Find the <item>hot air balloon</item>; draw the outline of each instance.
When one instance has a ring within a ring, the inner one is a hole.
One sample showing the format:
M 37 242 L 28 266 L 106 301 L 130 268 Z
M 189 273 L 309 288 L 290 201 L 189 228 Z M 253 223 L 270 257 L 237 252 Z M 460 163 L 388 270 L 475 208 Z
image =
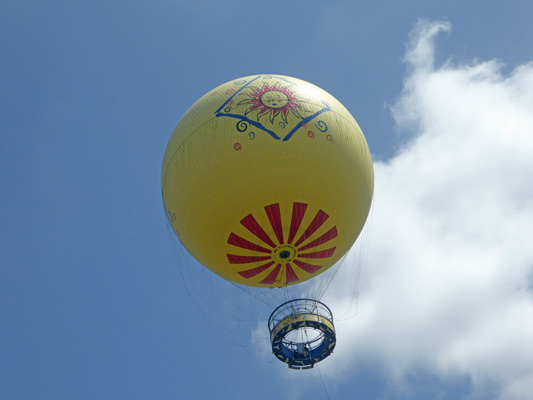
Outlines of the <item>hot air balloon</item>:
M 341 103 L 322 89 L 299 79 L 276 75 L 254 75 L 234 80 L 217 87 L 198 100 L 180 120 L 168 142 L 162 166 L 162 193 L 164 206 L 169 225 L 187 251 L 206 268 L 223 278 L 238 285 L 268 292 L 296 287 L 321 278 L 322 274 L 336 264 L 354 244 L 367 219 L 373 196 L 373 170 L 370 152 L 364 136 L 356 121 Z M 268 322 L 270 340 L 273 354 L 292 368 L 308 368 L 330 355 L 336 343 L 332 312 L 318 298 L 288 298 L 273 311 Z

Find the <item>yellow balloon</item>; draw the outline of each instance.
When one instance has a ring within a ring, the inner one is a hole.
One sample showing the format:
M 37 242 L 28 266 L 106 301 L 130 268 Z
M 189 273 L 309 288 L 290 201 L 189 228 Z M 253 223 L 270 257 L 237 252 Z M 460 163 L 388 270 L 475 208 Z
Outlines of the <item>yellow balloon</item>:
M 244 285 L 259 287 L 283 287 L 311 279 L 330 268 L 351 248 L 363 227 L 371 205 L 373 190 L 373 166 L 367 143 L 357 122 L 339 101 L 318 87 L 295 78 L 273 75 L 254 75 L 235 80 L 222 85 L 203 96 L 189 109 L 176 126 L 165 152 L 162 169 L 162 191 L 165 210 L 174 231 L 184 246 L 200 263 L 223 278 Z

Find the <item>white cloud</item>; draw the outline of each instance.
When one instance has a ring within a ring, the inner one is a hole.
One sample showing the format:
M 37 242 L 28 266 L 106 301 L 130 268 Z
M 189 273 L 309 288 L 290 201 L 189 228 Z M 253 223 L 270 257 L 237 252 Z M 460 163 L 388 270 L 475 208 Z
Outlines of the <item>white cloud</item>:
M 376 186 L 370 249 L 358 306 L 359 314 L 339 335 L 339 348 L 335 355 L 336 363 L 327 363 L 328 368 L 344 368 L 363 362 L 381 365 L 393 382 L 398 382 L 421 367 L 445 380 L 455 377 L 467 377 L 472 383 L 473 397 L 495 388 L 500 399 L 531 399 L 533 378 L 533 64 L 522 65 L 507 76 L 503 75 L 499 61 L 476 62 L 469 65 L 455 65 L 450 62 L 441 67 L 434 67 L 434 38 L 440 32 L 451 30 L 449 23 L 420 21 L 411 34 L 405 58 L 408 69 L 403 91 L 391 110 L 399 129 L 407 134 L 406 145 L 390 161 L 375 163 Z

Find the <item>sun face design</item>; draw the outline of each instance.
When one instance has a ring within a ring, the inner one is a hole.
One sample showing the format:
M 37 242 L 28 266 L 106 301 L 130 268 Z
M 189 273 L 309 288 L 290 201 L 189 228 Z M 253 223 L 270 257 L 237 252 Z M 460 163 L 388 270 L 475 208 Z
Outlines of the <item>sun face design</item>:
M 277 81 L 274 85 L 270 86 L 267 82 L 261 87 L 250 86 L 245 94 L 248 98 L 240 102 L 238 105 L 248 105 L 249 107 L 244 114 L 247 115 L 254 112 L 258 112 L 256 116 L 257 120 L 265 116 L 269 116 L 270 121 L 273 122 L 276 117 L 281 116 L 282 120 L 286 123 L 288 114 L 291 113 L 299 119 L 303 119 L 303 116 L 299 113 L 307 111 L 303 106 L 304 101 L 298 97 L 296 90 L 289 85 L 283 86 Z

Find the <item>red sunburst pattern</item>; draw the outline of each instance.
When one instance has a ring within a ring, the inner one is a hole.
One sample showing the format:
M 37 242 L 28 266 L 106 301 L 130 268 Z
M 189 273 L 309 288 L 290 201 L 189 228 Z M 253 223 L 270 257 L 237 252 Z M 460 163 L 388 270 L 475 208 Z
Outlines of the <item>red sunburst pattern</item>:
M 227 243 L 236 247 L 253 252 L 253 254 L 227 254 L 229 263 L 235 265 L 242 265 L 247 268 L 238 272 L 243 278 L 250 279 L 268 270 L 268 274 L 259 283 L 266 285 L 272 285 L 280 282 L 284 274 L 287 284 L 299 281 L 298 270 L 304 271 L 310 274 L 316 274 L 324 266 L 319 265 L 321 259 L 332 257 L 336 248 L 332 247 L 321 250 L 315 248 L 326 243 L 338 236 L 337 228 L 334 226 L 317 237 L 326 221 L 330 217 L 323 210 L 319 210 L 309 225 L 298 235 L 299 230 L 307 209 L 307 204 L 294 202 L 292 212 L 291 223 L 288 232 L 283 232 L 283 227 L 279 203 L 269 205 L 264 208 L 274 234 L 271 238 L 256 220 L 252 214 L 248 215 L 239 222 L 262 244 L 255 243 L 239 236 L 232 232 L 229 236 Z

